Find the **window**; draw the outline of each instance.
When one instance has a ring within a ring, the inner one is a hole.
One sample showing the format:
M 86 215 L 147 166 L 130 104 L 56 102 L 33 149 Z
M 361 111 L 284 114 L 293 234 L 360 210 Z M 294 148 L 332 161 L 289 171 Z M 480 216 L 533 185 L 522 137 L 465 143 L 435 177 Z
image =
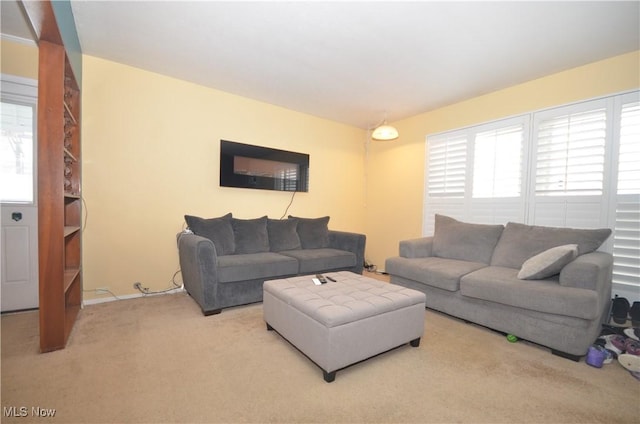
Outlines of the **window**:
M 603 185 L 605 141 L 606 137 L 606 114 L 604 109 L 599 109 L 554 117 L 543 121 L 538 125 L 537 139 L 536 182 L 535 189 L 536 195 L 602 195 Z
M 624 285 L 640 286 L 640 128 L 640 101 L 631 101 L 622 104 L 621 111 L 617 179 L 617 187 L 615 199 L 615 228 L 613 244 L 614 263 L 613 274 L 613 282 Z
M 35 152 L 35 123 L 37 88 L 34 81 L 2 75 L 1 82 L 2 99 L 0 105 L 0 202 L 7 203 L 26 203 L 33 204 L 35 197 L 35 170 L 34 166 Z
M 640 164 L 640 91 L 560 107 L 427 137 L 427 149 L 423 235 L 433 234 L 433 217 L 437 212 L 470 222 L 504 224 L 510 221 L 538 225 L 581 228 L 611 227 L 615 233 L 600 249 L 614 254 L 614 284 L 639 288 L 640 284 Z
M 523 129 L 522 124 L 478 133 L 475 137 L 474 150 L 473 185 L 473 198 L 492 198 L 519 197 L 521 190 L 521 172 Z

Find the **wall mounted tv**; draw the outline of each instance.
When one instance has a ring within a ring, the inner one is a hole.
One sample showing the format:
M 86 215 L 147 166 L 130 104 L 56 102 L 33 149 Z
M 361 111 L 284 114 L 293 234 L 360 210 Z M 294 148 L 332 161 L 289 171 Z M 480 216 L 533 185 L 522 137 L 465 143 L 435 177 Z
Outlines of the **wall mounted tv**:
M 309 165 L 309 155 L 295 152 L 245 144 L 230 141 L 220 140 L 220 186 L 271 190 L 308 192 Z

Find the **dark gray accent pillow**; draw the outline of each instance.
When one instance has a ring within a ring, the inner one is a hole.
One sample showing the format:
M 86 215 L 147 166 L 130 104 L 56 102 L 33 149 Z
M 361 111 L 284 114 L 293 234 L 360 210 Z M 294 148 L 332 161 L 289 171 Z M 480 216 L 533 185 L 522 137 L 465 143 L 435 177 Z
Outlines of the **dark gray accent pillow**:
M 303 249 L 312 249 L 329 247 L 329 236 L 328 223 L 330 218 L 329 216 L 318 218 L 302 218 L 291 216 L 288 217 L 291 219 L 298 219 L 297 232 Z
M 185 215 L 185 220 L 190 230 L 195 234 L 210 239 L 214 244 L 218 256 L 233 254 L 235 250 L 235 240 L 231 222 L 233 214 L 229 213 L 221 217 L 206 219 L 194 216 Z
M 269 219 L 268 218 L 267 223 L 268 236 L 270 248 L 272 252 L 301 249 L 301 242 L 297 232 L 298 220 L 293 218 L 281 220 Z
M 449 217 L 435 214 L 435 228 L 433 242 L 433 255 L 438 257 L 478 262 L 489 264 L 494 249 L 502 233 L 504 227 L 500 225 L 474 224 L 461 222 Z
M 269 242 L 267 228 L 267 215 L 260 218 L 247 220 L 232 218 L 232 223 L 235 240 L 235 254 L 245 254 L 267 252 L 269 251 Z
M 608 229 L 579 229 L 528 225 L 510 222 L 506 226 L 493 254 L 491 265 L 520 269 L 526 260 L 540 253 L 553 247 L 570 244 L 578 244 L 578 256 L 594 251 L 608 238 L 612 231 Z

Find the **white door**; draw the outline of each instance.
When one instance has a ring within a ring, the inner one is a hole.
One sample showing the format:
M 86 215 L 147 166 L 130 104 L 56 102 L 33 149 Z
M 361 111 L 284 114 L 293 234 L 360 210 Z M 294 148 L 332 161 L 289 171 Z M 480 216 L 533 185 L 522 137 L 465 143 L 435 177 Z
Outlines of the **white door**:
M 0 211 L 1 223 L 0 268 L 1 272 L 0 301 L 2 312 L 37 308 L 39 304 L 38 297 L 38 223 L 37 200 L 36 121 L 37 81 L 28 79 L 2 75 L 1 83 L 0 160 Z

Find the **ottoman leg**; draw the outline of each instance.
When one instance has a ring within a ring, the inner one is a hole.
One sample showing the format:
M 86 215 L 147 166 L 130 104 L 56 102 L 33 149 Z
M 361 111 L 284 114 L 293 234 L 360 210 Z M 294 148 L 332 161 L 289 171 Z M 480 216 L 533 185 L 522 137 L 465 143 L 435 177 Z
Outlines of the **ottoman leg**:
M 420 339 L 422 338 L 418 338 L 410 341 L 410 345 L 413 347 L 418 347 L 420 343 Z
M 268 323 L 266 323 L 266 327 L 268 331 L 272 331 L 274 330 L 272 326 Z
M 325 382 L 330 383 L 334 381 L 335 379 L 336 371 L 331 372 L 329 373 L 323 370 L 323 375 Z

